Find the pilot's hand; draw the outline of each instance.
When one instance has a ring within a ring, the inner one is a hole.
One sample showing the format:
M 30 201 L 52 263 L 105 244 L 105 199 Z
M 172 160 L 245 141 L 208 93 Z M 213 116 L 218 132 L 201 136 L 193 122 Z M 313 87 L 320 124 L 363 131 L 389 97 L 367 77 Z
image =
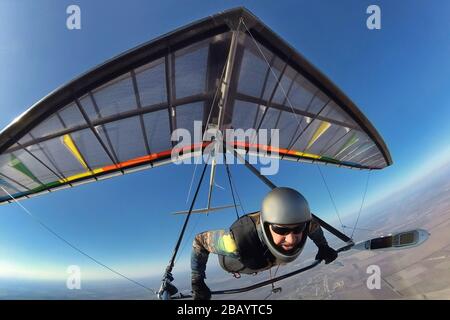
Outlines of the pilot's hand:
M 328 264 L 335 260 L 337 258 L 338 254 L 335 250 L 327 245 L 325 246 L 320 246 L 318 250 L 318 252 L 315 258 L 317 260 L 324 260 L 326 264 Z
M 211 292 L 207 285 L 205 284 L 204 279 L 203 277 L 192 277 L 192 285 L 193 299 L 196 300 L 210 300 L 211 298 Z

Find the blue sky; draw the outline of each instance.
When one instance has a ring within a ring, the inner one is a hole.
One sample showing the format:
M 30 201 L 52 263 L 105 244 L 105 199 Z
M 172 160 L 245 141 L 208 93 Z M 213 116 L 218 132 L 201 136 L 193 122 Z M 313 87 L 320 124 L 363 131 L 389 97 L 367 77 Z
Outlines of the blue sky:
M 373 205 L 394 191 L 426 178 L 428 173 L 449 159 L 450 77 L 449 1 L 387 1 L 176 1 L 16 1 L 2 0 L 0 4 L 0 58 L 2 70 L 0 74 L 0 128 L 4 127 L 30 106 L 53 90 L 89 69 L 126 50 L 195 20 L 231 7 L 244 5 L 322 71 L 354 101 L 382 135 L 392 154 L 394 165 L 380 172 L 372 172 L 366 202 Z M 170 257 L 182 224 L 182 217 L 169 215 L 174 211 L 187 209 L 186 199 L 194 166 L 175 166 L 171 165 L 54 193 L 22 202 L 25 207 L 65 238 L 102 262 L 132 277 L 161 274 Z M 11 277 L 52 280 L 65 278 L 67 265 L 78 264 L 88 277 L 95 279 L 117 278 L 114 274 L 96 265 L 47 232 L 15 205 L 0 206 L 0 278 Z M 316 214 L 332 221 L 337 217 L 315 165 L 302 165 L 286 162 L 281 165 L 280 173 L 272 178 L 276 184 L 294 187 L 304 193 Z M 354 221 L 362 199 L 367 173 L 339 168 L 322 167 L 340 214 L 347 214 L 349 223 Z M 267 188 L 241 167 L 237 166 L 232 170 L 245 210 L 257 210 Z M 216 228 L 227 228 L 233 220 L 235 212 L 229 211 L 204 217 L 194 217 L 177 268 L 181 270 L 188 267 L 187 257 L 193 232 Z M 66 9 L 71 3 L 81 6 L 82 30 L 70 31 L 66 28 Z M 374 3 L 381 7 L 382 30 L 371 31 L 366 28 L 366 7 Z M 219 169 L 217 182 L 227 190 L 216 190 L 215 204 L 230 204 L 231 198 L 223 169 Z M 206 203 L 206 195 L 200 197 L 200 207 Z

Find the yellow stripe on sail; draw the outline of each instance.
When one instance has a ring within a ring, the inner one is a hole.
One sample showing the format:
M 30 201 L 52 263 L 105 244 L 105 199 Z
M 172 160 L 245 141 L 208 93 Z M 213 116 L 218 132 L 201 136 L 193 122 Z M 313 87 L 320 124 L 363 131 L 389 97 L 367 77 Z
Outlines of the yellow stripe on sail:
M 312 138 L 309 142 L 306 148 L 306 150 L 310 148 L 320 137 L 320 136 L 328 130 L 331 125 L 329 122 L 322 121 L 321 125 L 317 128 Z
M 322 158 L 318 155 L 308 153 L 298 152 L 298 151 L 294 153 L 297 156 L 309 158 L 316 159 Z
M 62 137 L 63 143 L 72 154 L 78 161 L 86 170 L 90 170 L 89 169 L 81 154 L 76 146 L 74 142 L 69 134 L 67 134 Z
M 68 182 L 82 178 L 94 175 L 95 174 L 103 172 L 103 170 L 101 167 L 100 169 L 96 169 L 91 171 L 86 172 L 70 176 L 65 179 L 61 179 L 60 181 L 61 183 Z
M 305 157 L 315 159 L 320 159 L 321 157 L 321 156 L 313 154 L 307 153 L 303 153 L 302 156 Z

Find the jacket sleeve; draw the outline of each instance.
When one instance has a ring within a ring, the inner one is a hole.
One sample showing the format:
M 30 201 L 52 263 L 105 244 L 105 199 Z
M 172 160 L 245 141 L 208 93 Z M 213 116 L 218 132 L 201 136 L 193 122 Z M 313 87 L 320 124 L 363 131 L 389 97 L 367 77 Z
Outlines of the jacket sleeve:
M 226 230 L 214 230 L 197 234 L 194 239 L 191 255 L 191 268 L 193 276 L 198 276 L 205 279 L 205 273 L 207 261 L 208 261 L 209 253 L 212 253 L 229 256 L 236 257 L 238 256 L 237 247 L 235 242 L 230 232 Z
M 314 242 L 317 247 L 328 246 L 327 240 L 325 239 L 323 231 L 318 222 L 313 218 L 311 222 L 308 235 L 310 239 Z

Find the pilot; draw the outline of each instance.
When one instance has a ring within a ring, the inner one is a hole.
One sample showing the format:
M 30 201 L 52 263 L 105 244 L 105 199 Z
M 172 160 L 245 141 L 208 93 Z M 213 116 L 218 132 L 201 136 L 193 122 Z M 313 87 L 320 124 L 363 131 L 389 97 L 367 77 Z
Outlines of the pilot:
M 191 258 L 193 300 L 210 300 L 211 292 L 204 280 L 206 277 L 205 272 L 209 253 L 214 253 L 218 255 L 220 264 L 223 269 L 237 276 L 241 274 L 253 274 L 270 268 L 274 266 L 288 263 L 293 261 L 301 254 L 308 236 L 319 249 L 315 260 L 323 260 L 327 264 L 337 259 L 337 252 L 329 246 L 318 223 L 312 217 L 308 203 L 304 197 L 296 190 L 284 187 L 278 187 L 269 192 L 263 200 L 261 211 L 243 216 L 233 223 L 229 230 L 220 230 L 208 231 L 195 235 Z

